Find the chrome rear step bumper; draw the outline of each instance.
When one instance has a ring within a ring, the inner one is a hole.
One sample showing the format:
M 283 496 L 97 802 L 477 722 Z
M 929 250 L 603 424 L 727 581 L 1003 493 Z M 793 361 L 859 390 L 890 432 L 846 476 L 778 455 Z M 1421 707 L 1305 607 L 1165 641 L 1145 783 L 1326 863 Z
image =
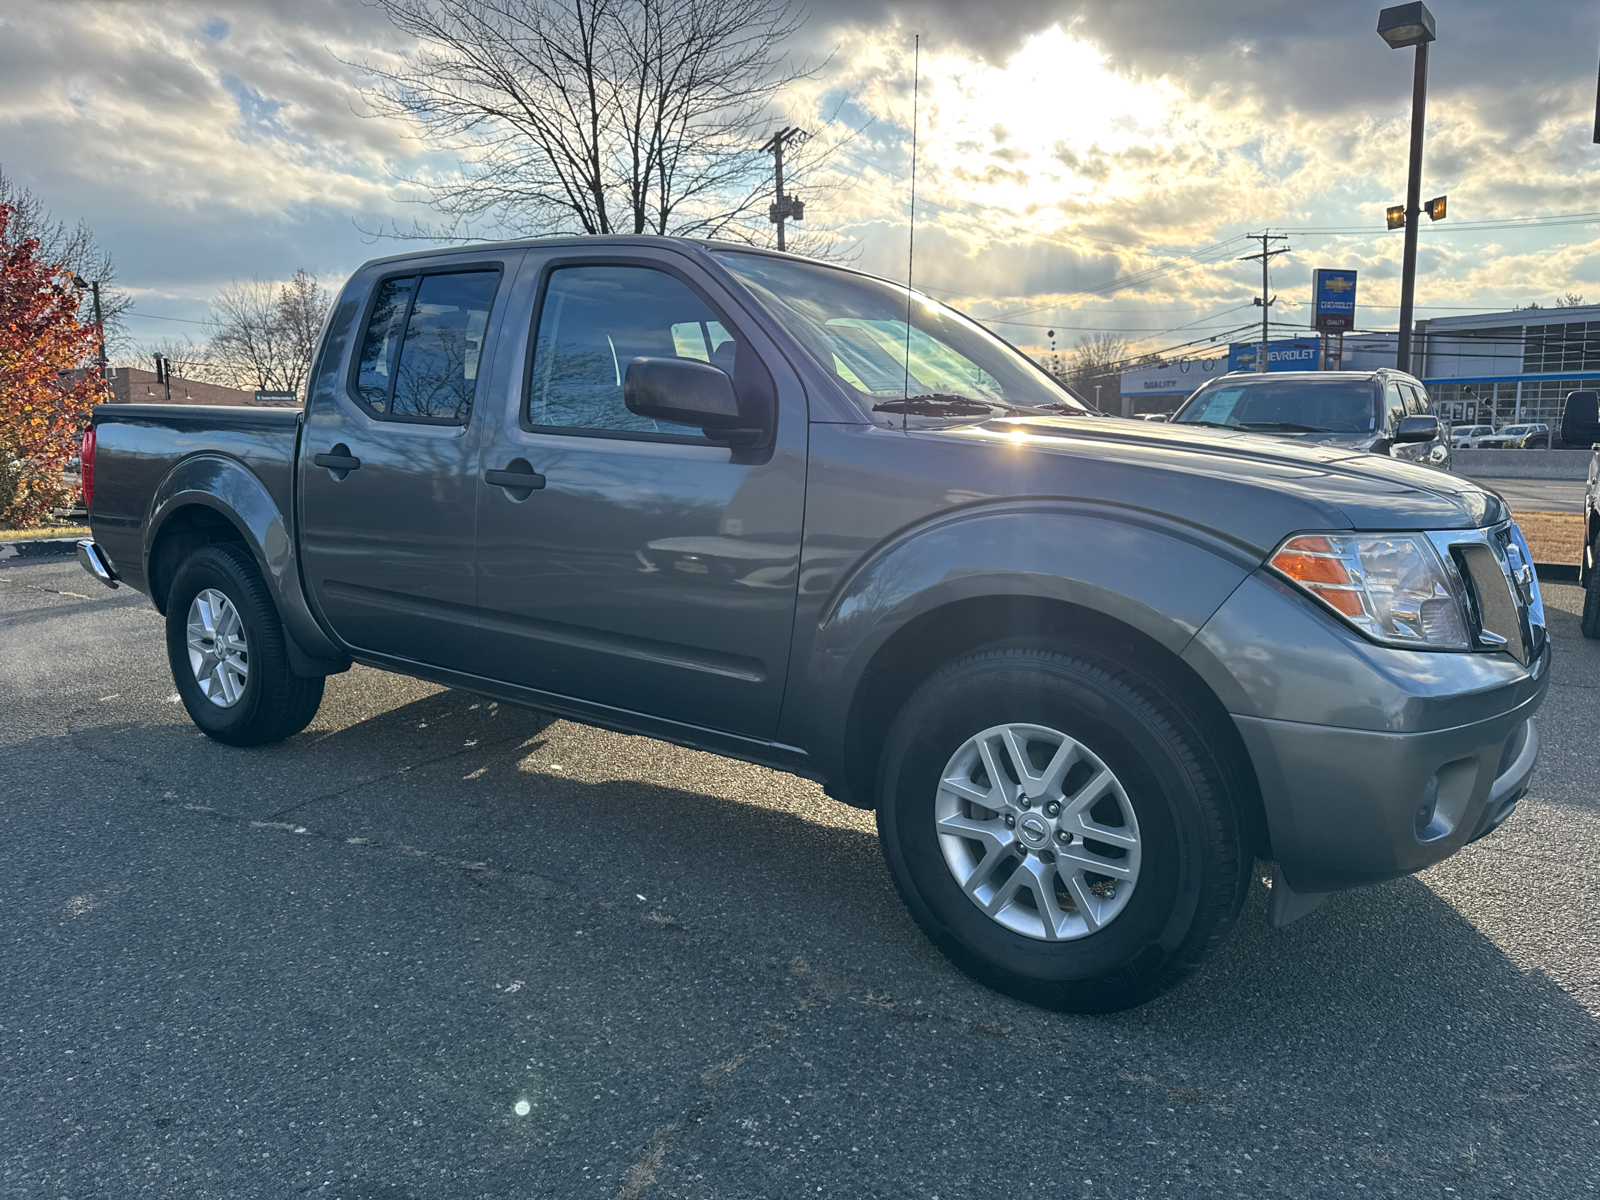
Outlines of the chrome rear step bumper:
M 115 589 L 119 586 L 117 574 L 104 553 L 90 538 L 77 542 L 77 558 L 80 564 L 87 572 L 109 588 Z

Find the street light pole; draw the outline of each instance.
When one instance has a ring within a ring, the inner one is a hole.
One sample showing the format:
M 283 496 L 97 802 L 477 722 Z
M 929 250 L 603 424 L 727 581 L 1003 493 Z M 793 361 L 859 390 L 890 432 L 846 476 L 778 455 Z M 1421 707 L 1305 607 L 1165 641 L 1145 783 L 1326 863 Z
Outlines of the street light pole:
M 1426 5 L 1418 1 L 1381 10 L 1377 30 L 1391 48 L 1415 47 L 1411 134 L 1407 189 L 1401 295 L 1396 366 L 1401 371 L 1410 371 L 1418 228 L 1421 213 L 1420 200 L 1428 56 L 1428 44 L 1435 39 L 1435 22 Z
M 1422 42 L 1416 46 L 1412 107 L 1412 119 L 1406 205 L 1399 335 L 1397 351 L 1397 369 L 1410 372 L 1410 365 L 1418 236 L 1420 224 L 1420 178 L 1422 165 L 1429 44 Z

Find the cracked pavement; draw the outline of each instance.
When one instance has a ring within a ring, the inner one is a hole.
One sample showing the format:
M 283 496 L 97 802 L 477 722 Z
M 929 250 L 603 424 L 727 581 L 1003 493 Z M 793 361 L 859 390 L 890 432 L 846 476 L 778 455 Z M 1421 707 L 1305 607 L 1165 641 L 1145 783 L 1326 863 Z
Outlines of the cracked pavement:
M 0 1197 L 624 1198 L 1305 1196 L 1574 1197 L 1600 1192 L 1600 646 L 1577 635 L 1578 589 L 1546 587 L 1557 657 L 1534 793 L 1504 830 L 1420 876 L 1337 897 L 1285 931 L 1270 930 L 1259 883 L 1228 943 L 1193 980 L 1141 1010 L 1094 1019 L 1041 1012 L 982 989 L 948 966 L 909 921 L 880 862 L 871 816 L 830 802 L 812 782 L 639 738 L 607 733 L 363 667 L 333 678 L 314 726 L 283 745 L 247 751 L 212 744 L 188 723 L 167 673 L 160 620 L 140 594 L 102 589 L 69 560 L 0 565 L 0 816 L 4 837 L 0 938 Z

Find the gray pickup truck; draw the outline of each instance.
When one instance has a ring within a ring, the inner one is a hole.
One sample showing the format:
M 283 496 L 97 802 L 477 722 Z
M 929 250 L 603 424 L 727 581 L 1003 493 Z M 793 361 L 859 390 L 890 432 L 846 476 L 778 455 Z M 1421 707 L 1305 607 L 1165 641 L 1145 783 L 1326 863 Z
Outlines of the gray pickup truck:
M 1539 590 L 1521 534 L 1496 496 L 1452 475 L 1345 447 L 1303 445 L 1240 431 L 1118 421 L 1088 413 L 1025 357 L 956 311 L 856 271 L 741 247 L 657 238 L 528 241 L 412 254 L 367 263 L 339 295 L 318 348 L 305 411 L 114 405 L 97 408 L 82 454 L 93 536 L 79 555 L 93 575 L 143 590 L 165 616 L 171 670 L 190 717 L 216 741 L 249 746 L 290 738 L 314 718 L 327 676 L 357 662 L 816 778 L 841 802 L 875 810 L 888 868 L 920 926 L 955 963 L 996 988 L 1045 1007 L 1102 1012 L 1146 1001 L 1194 968 L 1236 920 L 1258 858 L 1272 862 L 1271 918 L 1281 925 L 1332 893 L 1429 866 L 1503 823 L 1529 785 L 1550 661 Z

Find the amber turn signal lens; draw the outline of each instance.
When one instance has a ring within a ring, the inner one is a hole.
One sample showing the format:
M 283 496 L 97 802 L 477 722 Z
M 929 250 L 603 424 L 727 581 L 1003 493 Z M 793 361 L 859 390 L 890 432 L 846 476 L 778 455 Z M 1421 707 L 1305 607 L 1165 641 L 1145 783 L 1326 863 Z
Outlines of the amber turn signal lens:
M 1304 535 L 1287 540 L 1270 561 L 1274 568 L 1346 616 L 1359 617 L 1364 613 L 1363 594 L 1365 589 L 1359 579 L 1352 574 L 1346 557 L 1325 537 L 1318 535 Z

